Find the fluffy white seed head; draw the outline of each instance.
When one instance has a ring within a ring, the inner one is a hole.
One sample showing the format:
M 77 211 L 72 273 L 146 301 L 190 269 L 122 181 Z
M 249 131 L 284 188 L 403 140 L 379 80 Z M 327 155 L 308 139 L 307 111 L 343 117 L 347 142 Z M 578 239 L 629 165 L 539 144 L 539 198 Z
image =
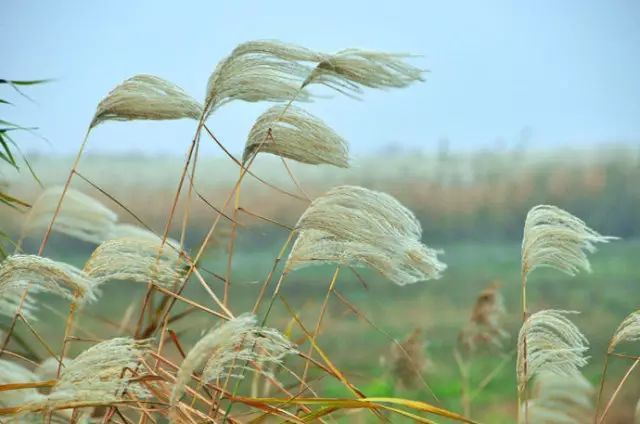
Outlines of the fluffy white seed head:
M 622 322 L 616 330 L 609 344 L 608 349 L 609 353 L 613 352 L 618 344 L 625 342 L 634 342 L 640 340 L 640 310 L 628 315 Z
M 116 224 L 109 235 L 109 239 L 128 238 L 143 239 L 158 243 L 161 243 L 162 237 L 151 231 L 139 226 L 125 223 Z M 179 249 L 179 243 L 175 240 L 168 237 L 165 243 L 171 246 L 175 249 Z
M 588 227 L 582 220 L 559 208 L 548 205 L 540 205 L 530 209 L 525 222 L 522 246 L 522 273 L 526 276 L 535 269 L 541 267 L 551 267 L 572 276 L 582 269 L 588 272 L 592 269 L 586 254 L 595 252 L 595 243 L 601 242 L 605 243 L 616 238 L 601 235 Z
M 304 82 L 303 86 L 311 84 L 322 84 L 346 94 L 351 95 L 360 91 L 360 87 L 381 88 L 403 88 L 415 82 L 423 80 L 422 76 L 424 71 L 407 63 L 405 60 L 412 56 L 407 54 L 390 53 L 355 49 L 347 49 L 334 54 L 325 55 Z
M 562 424 L 582 424 L 592 421 L 595 410 L 593 402 L 594 389 L 590 382 L 580 373 L 569 376 L 564 376 L 546 372 L 541 374 L 537 377 L 532 391 L 533 395 L 528 402 L 528 423 L 535 424 L 555 423 Z M 524 422 L 524 409 L 521 422 Z
M 60 212 L 52 229 L 87 242 L 100 243 L 106 239 L 118 218 L 117 215 L 97 200 L 79 191 L 69 188 L 65 195 Z M 22 234 L 27 235 L 32 234 L 36 231 L 43 231 L 47 229 L 53 217 L 63 189 L 62 187 L 52 187 L 43 191 L 33 204 L 23 223 Z
M 519 333 L 518 342 L 517 373 L 519 390 L 523 391 L 528 381 L 542 372 L 549 372 L 564 376 L 573 376 L 579 373 L 579 369 L 587 364 L 585 353 L 588 349 L 588 341 L 580 331 L 565 315 L 577 312 L 554 310 L 543 310 L 533 314 L 525 321 Z M 525 345 L 526 347 L 526 371 L 525 366 Z
M 34 255 L 13 255 L 6 258 L 0 265 L 0 314 L 12 317 L 16 313 L 20 298 L 27 286 L 30 290 L 23 305 L 22 313 L 29 318 L 34 318 L 33 314 L 37 304 L 32 294 L 43 292 L 51 293 L 69 300 L 79 305 L 96 300 L 98 295 L 97 282 L 83 271 L 66 263 L 60 262 Z
M 117 86 L 99 103 L 95 114 L 90 126 L 92 128 L 106 121 L 153 120 L 168 120 L 186 118 L 198 119 L 202 113 L 202 106 L 179 87 L 170 82 L 156 76 L 143 74 L 133 76 Z
M 299 100 L 306 100 L 310 97 L 305 91 L 301 90 L 301 84 L 311 71 L 310 67 L 299 62 L 318 60 L 320 56 L 316 53 L 301 47 L 276 41 L 253 41 L 241 44 L 235 48 L 231 54 L 219 63 L 209 79 L 206 92 L 205 111 L 205 118 L 222 105 L 235 100 L 241 100 L 249 102 L 266 101 L 287 101 L 295 98 Z
M 160 240 L 154 240 L 150 238 L 130 238 L 126 237 L 106 241 L 96 248 L 86 263 L 84 269 L 89 276 L 100 282 L 105 282 L 109 280 L 126 280 L 145 283 L 151 282 L 160 286 L 171 287 L 181 280 L 184 274 L 186 264 L 177 251 L 169 245 L 161 246 Z
M 295 352 L 293 345 L 281 334 L 277 330 L 258 326 L 254 315 L 244 314 L 222 324 L 215 328 L 197 342 L 187 355 L 180 366 L 170 400 L 171 405 L 176 405 L 182 396 L 193 372 L 202 369 L 202 380 L 207 382 L 221 378 L 231 377 L 240 378 L 246 362 L 252 362 L 266 374 L 264 364 L 280 364 L 286 354 Z M 251 365 L 247 365 L 247 370 L 257 370 Z
M 261 115 L 254 124 L 249 134 L 243 155 L 243 160 L 247 161 L 256 151 L 269 153 L 309 164 L 328 164 L 340 167 L 348 167 L 348 146 L 346 142 L 322 121 L 301 109 L 296 107 L 274 106 Z
M 8 360 L 0 359 L 0 384 L 29 383 L 39 381 L 38 377 L 30 370 L 17 363 Z M 0 406 L 5 407 L 14 407 L 25 404 L 42 401 L 43 397 L 35 388 L 31 389 L 9 390 L 0 392 Z
M 368 265 L 399 285 L 438 278 L 447 266 L 438 260 L 439 251 L 429 248 L 420 242 L 422 231 L 419 223 L 411 212 L 389 195 L 360 187 L 342 186 L 333 189 L 315 200 L 303 214 L 296 225 L 299 235 L 289 256 L 286 268 L 291 270 L 318 263 L 334 263 L 352 265 Z
M 52 408 L 70 402 L 98 402 L 106 404 L 122 400 L 125 389 L 127 393 L 137 398 L 145 398 L 149 396 L 148 391 L 140 384 L 133 381 L 131 372 L 124 369 L 135 369 L 139 360 L 149 349 L 149 341 L 134 340 L 130 338 L 124 337 L 111 339 L 97 344 L 81 353 L 64 367 L 58 381 L 52 389 L 46 400 L 47 407 Z

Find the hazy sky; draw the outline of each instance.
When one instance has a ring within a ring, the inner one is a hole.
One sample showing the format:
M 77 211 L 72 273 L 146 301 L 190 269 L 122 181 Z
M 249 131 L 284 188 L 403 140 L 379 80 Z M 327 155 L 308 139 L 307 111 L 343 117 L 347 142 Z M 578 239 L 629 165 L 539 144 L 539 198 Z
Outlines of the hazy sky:
M 426 82 L 404 90 L 384 92 L 367 91 L 362 102 L 337 96 L 308 105 L 308 109 L 323 119 L 348 140 L 356 153 L 378 151 L 395 144 L 407 149 L 436 150 L 439 139 L 448 138 L 453 148 L 464 149 L 516 143 L 527 133 L 530 146 L 579 145 L 614 141 L 639 142 L 640 134 L 640 2 L 634 0 L 510 1 L 320 1 L 177 1 L 4 1 L 0 9 L 0 79 L 56 78 L 55 82 L 28 90 L 35 104 L 3 91 L 0 96 L 15 101 L 17 107 L 0 107 L 0 117 L 26 125 L 36 125 L 52 144 L 25 137 L 29 149 L 58 153 L 75 152 L 99 100 L 116 84 L 137 73 L 151 73 L 173 81 L 198 99 L 203 99 L 207 79 L 217 62 L 239 43 L 254 39 L 278 39 L 329 52 L 348 46 L 423 54 L 413 63 L 430 70 Z M 196 123 L 191 121 L 168 122 L 108 123 L 97 128 L 90 142 L 90 150 L 112 152 L 144 151 L 181 153 L 186 150 Z M 210 126 L 235 153 L 241 150 L 252 122 L 269 105 L 233 103 L 218 111 L 210 120 Z

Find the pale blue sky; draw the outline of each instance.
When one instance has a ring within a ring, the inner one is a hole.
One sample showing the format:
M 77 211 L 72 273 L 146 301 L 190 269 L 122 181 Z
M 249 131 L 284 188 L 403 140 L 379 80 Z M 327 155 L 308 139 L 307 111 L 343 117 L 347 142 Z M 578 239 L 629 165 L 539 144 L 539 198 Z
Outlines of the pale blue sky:
M 54 83 L 28 90 L 37 103 L 29 103 L 11 95 L 19 107 L 2 107 L 2 116 L 26 125 L 37 125 L 52 145 L 29 139 L 29 149 L 66 154 L 75 151 L 99 100 L 117 83 L 137 73 L 152 73 L 177 83 L 198 99 L 203 99 L 206 81 L 215 64 L 238 43 L 254 39 L 278 39 L 325 51 L 356 47 L 423 54 L 414 63 L 431 71 L 425 83 L 403 90 L 384 92 L 367 91 L 362 103 L 341 97 L 320 100 L 307 107 L 350 141 L 354 153 L 378 151 L 391 144 L 428 151 L 436 149 L 440 138 L 447 137 L 455 149 L 495 146 L 500 138 L 509 146 L 517 142 L 523 132 L 530 132 L 529 146 L 579 145 L 612 142 L 638 143 L 640 134 L 640 2 L 632 0 L 510 1 L 320 1 L 211 1 L 207 2 L 115 1 L 4 1 L 0 7 L 0 78 L 57 78 Z M 152 123 L 109 123 L 98 128 L 91 140 L 91 150 L 105 152 L 145 151 L 183 153 L 193 133 L 194 121 Z M 249 105 L 230 104 L 211 117 L 210 125 L 234 152 L 240 151 L 252 122 L 268 104 Z

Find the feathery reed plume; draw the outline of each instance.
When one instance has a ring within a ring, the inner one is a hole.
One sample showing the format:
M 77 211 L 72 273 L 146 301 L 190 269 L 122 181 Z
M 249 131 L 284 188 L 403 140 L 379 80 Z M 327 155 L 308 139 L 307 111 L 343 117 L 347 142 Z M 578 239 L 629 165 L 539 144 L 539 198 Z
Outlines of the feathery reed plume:
M 398 53 L 391 53 L 353 49 L 346 49 L 335 54 L 325 55 L 303 83 L 303 87 L 315 83 L 324 85 L 348 95 L 360 92 L 360 86 L 374 88 L 403 88 L 417 81 L 423 81 L 422 75 L 424 71 L 405 62 L 411 55 Z
M 339 167 L 348 167 L 348 147 L 346 142 L 322 121 L 301 109 L 294 107 L 274 106 L 261 115 L 254 124 L 249 134 L 243 155 L 243 161 L 247 160 L 259 147 L 261 152 L 265 152 L 291 159 L 308 164 L 329 164 Z M 271 138 L 267 137 L 270 132 Z
M 608 353 L 612 353 L 618 344 L 625 342 L 634 342 L 640 340 L 640 309 L 628 315 L 621 323 L 616 330 L 608 345 Z
M 153 120 L 168 120 L 186 118 L 198 119 L 202 113 L 202 106 L 182 89 L 170 82 L 156 76 L 142 74 L 133 76 L 116 86 L 99 104 L 89 128 L 93 128 L 106 121 Z
M 68 188 L 62 207 L 52 229 L 87 242 L 100 243 L 107 238 L 118 218 L 117 215 L 97 200 L 79 191 Z M 23 224 L 22 232 L 24 236 L 31 234 L 35 231 L 46 229 L 52 220 L 60 197 L 63 191 L 63 187 L 54 187 L 44 190 L 34 203 Z
M 57 372 L 59 363 L 57 358 L 49 357 L 44 360 L 34 369 L 34 373 L 37 375 L 40 380 L 49 380 L 57 378 Z M 63 366 L 67 366 L 71 363 L 71 359 L 66 357 L 62 359 Z
M 38 381 L 38 377 L 30 370 L 14 362 L 2 359 L 0 359 L 0 384 L 27 383 L 32 383 Z M 0 406 L 5 407 L 14 407 L 19 405 L 42 401 L 43 397 L 35 388 L 27 388 L 29 389 L 11 390 L 0 391 Z
M 257 326 L 255 315 L 243 314 L 216 327 L 195 344 L 181 364 L 171 396 L 170 401 L 171 405 L 176 405 L 183 394 L 192 374 L 198 369 L 202 369 L 202 378 L 205 383 L 223 377 L 243 378 L 241 372 L 246 361 L 258 363 L 257 369 L 262 369 L 261 373 L 267 373 L 261 364 L 280 364 L 283 357 L 287 354 L 295 352 L 294 346 L 278 330 Z M 256 370 L 248 365 L 247 370 Z
M 206 118 L 218 108 L 226 103 L 236 100 L 241 100 L 249 102 L 266 101 L 286 101 L 295 98 L 299 100 L 308 100 L 308 94 L 301 89 L 301 84 L 311 71 L 311 67 L 298 63 L 302 61 L 318 61 L 322 59 L 319 54 L 298 46 L 283 43 L 276 41 L 253 41 L 241 44 L 234 49 L 231 54 L 220 62 L 210 77 L 207 84 L 204 118 Z
M 593 398 L 595 391 L 590 382 L 580 373 L 569 376 L 565 376 L 546 372 L 539 374 L 535 381 L 532 398 L 528 402 L 529 424 L 544 424 L 548 423 L 559 424 L 583 424 L 591 421 L 594 415 Z
M 593 253 L 596 249 L 594 244 L 600 242 L 605 243 L 617 237 L 603 236 L 591 229 L 580 219 L 557 207 L 548 205 L 540 205 L 530 209 L 525 222 L 522 249 L 522 273 L 525 277 L 533 270 L 540 267 L 548 267 L 553 268 L 572 276 L 580 269 L 590 272 L 591 268 L 586 253 Z
M 572 376 L 579 373 L 578 369 L 587 364 L 587 358 L 583 355 L 588 349 L 588 341 L 580 331 L 565 315 L 578 312 L 571 311 L 549 310 L 543 310 L 531 315 L 524 323 L 519 333 L 517 365 L 518 388 L 521 393 L 531 378 L 542 372 L 546 371 L 565 376 Z M 524 350 L 526 345 L 526 369 L 525 371 Z
M 88 275 L 101 283 L 110 280 L 129 280 L 144 283 L 152 282 L 160 286 L 171 287 L 183 277 L 186 263 L 181 257 L 179 253 L 170 246 L 162 246 L 160 240 L 153 240 L 149 238 L 119 238 L 106 241 L 96 248 L 84 266 L 84 270 Z
M 396 381 L 403 387 L 407 389 L 415 389 L 420 386 L 421 379 L 419 373 L 423 373 L 426 369 L 429 363 L 428 359 L 425 353 L 426 343 L 421 329 L 415 328 L 407 338 L 400 343 L 402 347 L 401 349 L 396 343 L 391 346 L 391 372 Z
M 13 317 L 17 310 L 21 295 L 26 288 L 30 286 L 30 293 L 45 292 L 51 293 L 69 300 L 79 305 L 96 300 L 99 293 L 96 282 L 83 271 L 68 264 L 34 255 L 13 255 L 6 258 L 0 265 L 0 314 Z M 28 318 L 34 319 L 33 313 L 37 306 L 35 301 L 31 296 L 27 296 L 23 305 L 22 314 Z
M 504 303 L 504 298 L 500 290 L 500 284 L 497 282 L 493 282 L 480 293 L 476 299 L 469 321 L 465 327 L 459 334 L 459 341 L 464 349 L 468 352 L 472 352 L 482 345 L 491 345 L 500 348 L 504 339 L 509 338 L 508 333 L 504 330 L 502 321 L 506 313 L 506 309 Z
M 160 243 L 162 241 L 162 237 L 153 232 L 139 226 L 125 223 L 114 225 L 109 235 L 108 239 L 130 238 L 143 239 Z M 178 250 L 179 244 L 176 240 L 169 238 L 168 237 L 165 243 Z
M 117 402 L 123 399 L 125 388 L 127 393 L 137 398 L 145 398 L 149 396 L 148 391 L 140 384 L 135 382 L 125 370 L 134 368 L 139 360 L 149 348 L 149 341 L 121 337 L 101 342 L 84 351 L 66 365 L 63 369 L 59 379 L 53 387 L 45 402 L 45 407 L 53 409 L 60 405 L 70 402 L 99 402 L 105 404 Z
M 286 270 L 291 270 L 318 263 L 334 263 L 354 265 L 368 265 L 399 285 L 437 278 L 446 267 L 437 257 L 440 251 L 429 248 L 420 242 L 422 230 L 418 221 L 410 211 L 389 195 L 360 187 L 342 186 L 333 189 L 315 200 L 303 214 L 296 225 L 299 235 L 287 260 Z

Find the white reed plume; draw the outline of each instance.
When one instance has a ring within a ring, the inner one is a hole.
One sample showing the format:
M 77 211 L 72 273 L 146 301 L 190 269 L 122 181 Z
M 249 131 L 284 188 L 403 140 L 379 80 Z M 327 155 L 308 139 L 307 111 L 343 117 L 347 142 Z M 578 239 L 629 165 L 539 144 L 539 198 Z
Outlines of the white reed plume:
M 564 316 L 577 312 L 556 310 L 543 310 L 531 315 L 524 323 L 519 333 L 518 342 L 517 373 L 519 391 L 522 392 L 531 378 L 544 371 L 566 376 L 572 376 L 579 373 L 579 369 L 587 364 L 585 353 L 588 349 L 588 341 L 576 326 Z M 526 366 L 524 361 L 525 354 L 524 349 L 526 345 Z
M 80 306 L 87 302 L 95 301 L 99 293 L 96 281 L 81 270 L 68 264 L 34 255 L 13 255 L 6 258 L 0 265 L 0 314 L 12 317 L 16 313 L 22 293 L 29 286 L 30 293 L 25 299 L 21 313 L 28 318 L 34 319 L 33 313 L 37 305 L 31 295 L 40 292 L 46 292 L 54 294 L 69 300 Z
M 149 392 L 139 383 L 134 381 L 131 372 L 124 369 L 134 369 L 140 359 L 150 349 L 148 341 L 132 339 L 124 337 L 111 339 L 97 344 L 81 353 L 64 367 L 59 379 L 52 389 L 45 402 L 46 408 L 52 409 L 70 402 L 95 402 L 107 404 L 122 400 L 125 391 L 136 398 L 149 398 Z
M 118 218 L 117 215 L 97 200 L 79 191 L 69 188 L 66 193 L 62 207 L 53 227 L 54 231 L 60 232 L 87 242 L 100 243 L 107 238 Z M 39 230 L 46 230 L 53 218 L 57 205 L 63 191 L 63 187 L 52 187 L 43 191 L 33 204 L 23 223 L 22 232 L 25 236 Z
M 204 119 L 219 107 L 234 100 L 241 100 L 249 102 L 266 101 L 285 101 L 294 99 L 305 100 L 309 98 L 308 94 L 301 89 L 301 84 L 307 75 L 311 72 L 311 68 L 298 62 L 320 60 L 320 56 L 316 53 L 301 47 L 276 41 L 254 41 L 241 44 L 234 49 L 231 54 L 220 62 L 210 77 L 207 84 Z
M 247 140 L 243 156 L 245 162 L 257 150 L 309 164 L 329 164 L 339 167 L 348 167 L 348 147 L 346 141 L 320 120 L 301 109 L 296 107 L 274 106 L 261 115 L 252 127 Z
M 283 358 L 286 354 L 296 352 L 293 345 L 278 330 L 257 326 L 255 315 L 243 314 L 216 327 L 197 342 L 187 355 L 180 366 L 170 400 L 171 405 L 176 405 L 182 396 L 193 373 L 197 370 L 202 369 L 202 379 L 205 383 L 216 379 L 229 377 L 242 378 L 240 373 L 247 362 L 254 362 L 255 368 L 249 364 L 245 369 L 267 373 L 262 364 L 281 364 Z
M 57 373 L 59 365 L 58 359 L 54 357 L 50 357 L 40 362 L 40 364 L 33 370 L 40 380 L 49 380 L 57 378 Z M 66 357 L 62 361 L 63 365 L 63 369 L 70 364 L 72 360 Z
M 532 424 L 545 424 L 549 423 L 560 424 L 582 424 L 592 421 L 595 411 L 593 400 L 595 391 L 590 382 L 580 373 L 569 376 L 565 376 L 546 372 L 539 375 L 535 381 L 532 398 L 528 402 L 528 422 Z
M 186 118 L 198 119 L 202 113 L 202 106 L 182 89 L 174 84 L 156 76 L 142 74 L 133 76 L 117 86 L 99 103 L 90 127 L 93 128 L 106 121 L 153 120 L 168 120 Z
M 314 200 L 301 217 L 296 225 L 299 235 L 288 258 L 286 269 L 291 270 L 318 263 L 334 263 L 354 265 L 368 265 L 399 285 L 438 278 L 447 266 L 438 260 L 438 255 L 442 252 L 427 247 L 420 241 L 422 232 L 419 222 L 410 211 L 389 195 L 360 187 L 342 186 L 331 190 L 324 195 Z
M 96 248 L 84 266 L 85 273 L 101 283 L 110 280 L 127 280 L 144 283 L 151 282 L 160 286 L 171 287 L 183 278 L 186 263 L 175 249 L 168 245 L 162 246 L 160 240 L 155 240 L 148 238 L 119 238 L 106 241 Z
M 640 309 L 628 315 L 621 323 L 616 330 L 608 346 L 608 352 L 612 353 L 618 344 L 625 342 L 634 342 L 640 340 Z
M 2 359 L 0 359 L 0 384 L 31 383 L 39 381 L 38 377 L 30 370 L 14 362 Z M 28 389 L 10 390 L 0 391 L 0 406 L 5 407 L 14 407 L 25 404 L 41 401 L 44 397 L 34 387 Z
M 325 55 L 303 83 L 303 87 L 312 84 L 322 84 L 348 95 L 359 92 L 361 86 L 373 88 L 402 88 L 418 81 L 423 81 L 422 75 L 424 71 L 408 63 L 404 60 L 412 56 L 408 54 L 380 52 L 357 49 L 346 49 L 334 54 Z
M 533 270 L 540 267 L 548 267 L 553 268 L 572 276 L 580 269 L 590 272 L 591 268 L 586 253 L 593 253 L 596 249 L 594 244 L 600 242 L 605 243 L 616 238 L 601 235 L 588 227 L 582 220 L 559 208 L 548 205 L 540 205 L 530 209 L 525 222 L 522 246 L 522 273 L 525 277 Z
M 162 241 L 162 237 L 151 231 L 139 226 L 125 223 L 120 223 L 113 226 L 108 238 L 109 239 L 129 238 L 144 239 L 159 243 Z M 165 244 L 172 246 L 175 250 L 179 248 L 179 243 L 175 240 L 171 238 L 166 238 Z

